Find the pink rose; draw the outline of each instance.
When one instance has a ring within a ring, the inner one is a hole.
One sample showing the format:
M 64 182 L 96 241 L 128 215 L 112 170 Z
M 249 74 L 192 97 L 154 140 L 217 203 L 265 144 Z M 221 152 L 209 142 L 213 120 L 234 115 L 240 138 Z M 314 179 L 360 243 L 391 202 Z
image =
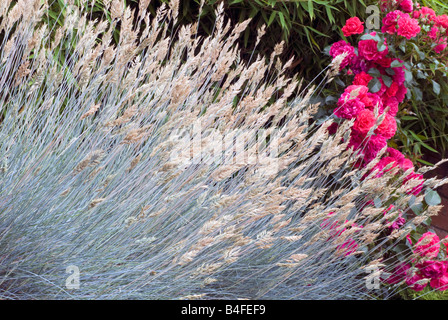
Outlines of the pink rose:
M 431 258 L 436 258 L 439 252 L 439 246 L 440 248 L 439 241 L 440 243 L 439 238 L 435 233 L 429 232 L 425 232 L 421 237 L 415 245 L 414 249 L 415 253 L 416 253 L 422 257 Z
M 365 97 L 362 99 L 361 100 L 365 105 L 368 109 L 373 111 L 376 108 L 374 107 L 378 107 L 379 113 L 382 114 L 384 110 L 383 106 L 383 102 L 380 97 L 380 96 L 375 93 L 367 93 Z
M 345 228 L 343 229 L 340 228 L 340 224 L 339 221 L 333 221 L 332 223 L 328 220 L 331 218 L 325 218 L 320 226 L 321 226 L 321 228 L 330 230 L 330 237 L 328 238 L 329 240 L 339 236 L 340 234 L 346 230 Z M 334 214 L 334 212 L 330 212 L 328 215 L 330 216 Z
M 399 5 L 401 9 L 405 12 L 409 13 L 413 11 L 413 4 L 412 0 L 402 0 Z
M 440 277 L 447 272 L 447 262 L 445 261 L 435 261 L 427 260 L 417 264 L 416 266 L 419 270 L 420 273 L 423 277 L 428 278 L 435 279 Z
M 441 39 L 440 38 L 439 44 L 432 49 L 437 53 L 441 53 L 447 46 L 447 42 L 446 37 Z
M 354 47 L 353 47 L 347 42 L 343 40 L 340 40 L 331 46 L 329 54 L 334 58 L 339 55 L 345 53 L 347 53 L 347 55 L 342 62 L 340 66 L 341 69 L 345 68 L 351 61 L 355 55 Z
M 398 216 L 389 227 L 389 230 L 392 231 L 398 229 L 403 226 L 406 222 L 406 220 L 402 217 L 402 213 L 400 212 L 399 211 Z M 390 205 L 388 209 L 384 212 L 384 216 L 385 215 L 396 206 L 392 205 Z M 390 223 L 391 222 L 386 219 L 386 223 Z
M 384 173 L 389 171 L 393 168 L 398 166 L 397 162 L 394 158 L 390 157 L 382 157 L 379 162 L 372 168 L 372 172 L 376 170 L 378 170 L 378 172 L 375 177 L 382 177 Z M 386 170 L 383 168 L 391 164 L 393 165 L 388 169 Z
M 442 276 L 436 279 L 432 279 L 430 282 L 430 286 L 434 289 L 441 291 L 448 290 L 448 273 L 444 273 Z
M 428 35 L 431 39 L 431 40 L 435 41 L 436 40 L 440 37 L 440 29 L 438 27 L 434 26 L 432 26 L 432 27 L 428 33 Z
M 400 86 L 404 84 L 405 80 L 405 75 L 404 66 L 400 66 L 402 67 L 398 67 L 392 68 L 395 74 L 393 76 L 393 81 L 397 83 Z M 395 59 L 393 60 L 398 60 L 400 63 L 404 61 L 401 60 L 399 59 Z
M 406 171 L 410 169 L 414 169 L 414 165 L 412 161 L 406 158 L 399 162 L 399 164 L 400 168 L 404 171 Z
M 376 120 L 375 116 L 373 112 L 367 109 L 365 109 L 360 112 L 359 112 L 353 125 L 353 129 L 365 135 L 375 124 Z
M 424 277 L 417 273 L 414 276 L 406 278 L 406 283 L 409 287 L 415 291 L 422 291 L 427 285 L 427 283 L 421 284 L 416 283 L 417 281 L 425 279 L 424 278 Z
M 409 264 L 401 263 L 394 268 L 394 270 L 390 276 L 386 279 L 384 281 L 389 284 L 396 284 L 400 282 L 405 279 L 407 272 L 410 268 L 411 267 Z
M 384 108 L 389 107 L 389 109 L 388 114 L 394 117 L 397 113 L 398 111 L 398 107 L 399 103 L 396 97 L 388 97 L 383 103 Z
M 363 142 L 364 142 L 365 136 L 360 134 L 356 132 L 352 132 L 347 148 L 349 148 L 353 147 L 354 150 L 358 150 Z
M 364 29 L 363 22 L 362 23 L 358 17 L 352 17 L 347 20 L 345 25 L 342 29 L 342 31 L 345 37 L 347 37 L 354 34 L 359 34 L 363 33 Z
M 406 15 L 405 17 L 401 17 L 398 21 L 398 27 L 397 34 L 404 37 L 408 39 L 408 40 L 414 37 L 419 33 L 420 33 L 421 29 L 417 20 L 413 19 Z
M 445 13 L 444 15 L 442 15 L 435 17 L 435 24 L 440 27 L 443 27 L 444 29 L 448 29 L 448 17 Z
M 387 148 L 386 152 L 389 156 L 394 158 L 398 163 L 404 159 L 405 157 L 401 152 L 391 147 Z
M 345 92 L 347 93 L 342 94 L 337 104 L 338 106 L 335 111 L 334 113 L 337 117 L 342 118 L 350 119 L 356 117 L 357 114 L 361 111 L 365 109 L 365 105 L 357 98 L 351 98 L 349 93 Z
M 369 40 L 363 40 L 359 41 L 358 46 L 358 50 L 359 56 L 364 58 L 367 60 L 376 60 L 381 58 L 386 55 L 388 51 L 387 49 L 383 51 L 379 52 L 378 49 L 377 45 L 377 41 L 376 41 L 372 39 L 367 39 Z
M 413 18 L 417 19 L 418 18 L 422 20 L 422 22 L 426 23 L 432 21 L 436 18 L 436 15 L 434 10 L 427 7 L 421 7 L 421 9 L 413 12 Z
M 446 248 L 446 254 L 448 257 L 448 234 L 444 239 L 445 243 L 444 241 L 444 244 Z
M 399 19 L 408 15 L 399 10 L 395 10 L 395 11 L 390 12 L 383 18 L 382 23 L 382 27 L 381 31 L 382 33 L 395 34 L 397 30 L 397 23 Z
M 368 163 L 374 159 L 377 155 L 379 151 L 387 145 L 387 139 L 380 135 L 373 135 L 371 136 L 370 136 L 365 147 L 365 156 L 364 160 Z
M 368 91 L 368 87 L 364 85 L 349 85 L 344 91 L 345 93 L 349 93 L 351 97 L 361 99 L 366 96 L 366 95 Z
M 398 103 L 401 103 L 404 99 L 407 92 L 407 89 L 405 85 L 399 85 L 396 92 L 395 98 L 397 99 Z

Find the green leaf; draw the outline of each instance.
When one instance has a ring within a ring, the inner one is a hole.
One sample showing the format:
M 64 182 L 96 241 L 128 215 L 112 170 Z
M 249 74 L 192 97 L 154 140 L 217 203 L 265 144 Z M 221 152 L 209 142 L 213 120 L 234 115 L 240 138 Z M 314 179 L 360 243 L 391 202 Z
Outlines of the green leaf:
M 412 72 L 408 71 L 410 70 L 405 69 L 404 72 L 405 70 L 405 79 L 409 84 L 412 81 L 413 77 Z
M 386 73 L 392 76 L 396 75 L 395 74 L 395 72 L 392 68 L 388 68 L 384 71 L 386 71 Z
M 374 35 L 369 34 L 365 34 L 363 35 L 362 35 L 360 39 L 363 40 L 374 40 L 379 41 L 380 39 L 378 35 L 372 36 Z
M 400 120 L 406 120 L 404 121 L 409 120 L 418 120 L 418 118 L 414 116 L 402 116 L 401 115 Z
M 420 203 L 418 204 L 417 204 L 410 206 L 411 210 L 417 215 L 419 215 L 423 210 L 423 205 L 424 204 Z
M 418 101 L 422 101 L 423 99 L 423 93 L 419 88 L 415 87 L 413 87 L 413 91 L 416 99 Z
M 310 15 L 310 19 L 313 20 L 314 18 L 314 5 L 312 0 L 308 0 L 308 10 Z
M 374 93 L 378 92 L 381 88 L 381 82 L 375 77 L 370 81 L 368 85 L 370 92 Z
M 420 50 L 416 43 L 411 42 L 411 43 L 414 47 L 414 48 L 418 55 L 421 60 L 425 59 L 425 53 L 421 51 Z
M 435 165 L 431 163 L 422 159 L 417 159 L 417 161 L 429 166 L 433 166 Z
M 278 13 L 282 28 L 282 29 L 286 29 L 287 28 L 285 20 L 283 13 L 284 12 L 279 11 Z
M 397 60 L 396 60 L 392 61 L 392 62 L 390 66 L 392 68 L 398 67 L 402 67 L 403 65 L 403 63 L 401 63 Z
M 270 16 L 268 21 L 267 24 L 268 28 L 271 25 L 275 18 L 277 13 L 277 11 L 273 11 Z
M 336 23 L 336 21 L 332 13 L 332 9 L 331 11 L 330 6 L 325 6 L 326 12 L 329 19 L 329 22 L 332 23 Z
M 372 76 L 373 77 L 380 77 L 381 75 L 380 71 L 376 68 L 372 68 L 368 70 L 368 74 Z
M 428 145 L 422 141 L 419 142 L 423 145 L 422 146 L 431 151 L 435 153 L 439 153 L 438 151 Z
M 390 87 L 393 81 L 391 77 L 384 75 L 381 76 L 383 81 L 387 87 Z
M 432 79 L 433 89 L 434 93 L 437 95 L 441 94 L 440 93 L 441 87 L 440 89 L 440 84 L 433 80 Z
M 378 197 L 377 196 L 374 200 L 374 204 L 376 208 L 378 208 L 382 206 L 382 202 L 380 198 Z
M 431 189 L 427 189 L 426 193 L 424 198 L 426 203 L 430 206 L 435 206 L 441 203 L 441 198 L 437 192 Z

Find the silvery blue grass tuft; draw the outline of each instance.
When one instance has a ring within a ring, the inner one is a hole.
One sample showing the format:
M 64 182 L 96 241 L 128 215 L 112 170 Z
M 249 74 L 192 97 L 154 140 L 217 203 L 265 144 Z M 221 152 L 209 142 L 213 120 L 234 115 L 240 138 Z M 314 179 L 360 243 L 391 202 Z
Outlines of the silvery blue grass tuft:
M 277 57 L 282 51 L 279 44 L 268 59 L 253 56 L 250 62 L 241 62 L 236 41 L 250 21 L 245 21 L 232 28 L 224 18 L 222 6 L 218 8 L 213 36 L 204 38 L 196 35 L 196 24 L 182 27 L 174 41 L 167 28 L 177 18 L 176 3 L 161 7 L 154 17 L 143 8 L 137 14 L 118 0 L 107 2 L 113 21 L 92 21 L 69 9 L 62 25 L 51 29 L 42 21 L 47 6 L 39 0 L 20 0 L 10 9 L 10 1 L 0 2 L 1 35 L 0 56 L 0 156 L 0 299 L 15 299 L 367 299 L 380 293 L 366 287 L 367 268 L 381 267 L 381 252 L 370 244 L 398 241 L 402 235 L 396 233 L 396 238 L 382 238 L 381 204 L 367 211 L 360 211 L 369 196 L 403 202 L 408 198 L 396 193 L 388 173 L 377 179 L 363 178 L 369 171 L 352 168 L 357 156 L 345 148 L 351 122 L 340 126 L 336 134 L 329 137 L 327 129 L 332 122 L 329 118 L 318 126 L 310 124 L 317 107 L 309 101 L 319 86 L 303 88 L 297 77 L 289 78 L 282 75 L 292 61 L 282 66 Z M 344 225 L 347 230 L 335 238 L 326 226 L 329 218 Z M 322 72 L 324 83 L 336 74 L 339 67 L 337 61 Z M 117 44 L 112 44 L 113 32 L 120 25 L 120 37 Z M 387 297 L 394 289 L 382 292 Z M 273 96 L 275 101 L 266 107 Z

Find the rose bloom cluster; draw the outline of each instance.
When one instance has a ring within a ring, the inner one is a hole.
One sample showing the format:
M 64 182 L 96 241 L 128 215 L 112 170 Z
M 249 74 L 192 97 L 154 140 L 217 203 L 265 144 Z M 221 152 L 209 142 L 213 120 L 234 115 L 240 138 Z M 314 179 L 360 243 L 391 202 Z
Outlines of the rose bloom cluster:
M 355 46 L 344 40 L 338 41 L 331 46 L 329 54 L 334 58 L 344 55 L 339 69 L 346 69 L 348 75 L 353 75 L 352 83 L 346 87 L 338 100 L 334 113 L 336 117 L 354 121 L 348 147 L 358 151 L 362 160 L 355 165 L 364 167 L 377 157 L 379 152 L 386 147 L 386 151 L 371 171 L 376 171 L 376 177 L 380 177 L 386 172 L 395 168 L 408 173 L 403 182 L 405 184 L 412 179 L 420 181 L 407 190 L 408 194 L 419 195 L 423 187 L 423 176 L 414 172 L 414 164 L 399 151 L 387 146 L 387 140 L 394 136 L 397 129 L 396 116 L 400 105 L 406 97 L 407 89 L 405 85 L 405 67 L 402 60 L 390 54 L 387 40 L 395 37 L 406 41 L 419 36 L 419 42 L 428 43 L 437 54 L 447 49 L 448 15 L 437 16 L 433 10 L 419 5 L 411 0 L 380 0 L 381 10 L 387 13 L 382 21 L 381 34 L 373 32 L 359 40 Z M 415 254 L 420 258 L 410 264 L 402 264 L 395 268 L 394 273 L 384 281 L 392 285 L 404 281 L 412 290 L 421 291 L 429 284 L 434 290 L 448 290 L 448 261 L 444 259 L 437 259 L 440 251 L 439 238 L 433 233 L 427 231 L 413 247 Z M 406 221 L 399 209 L 391 205 L 384 213 L 389 232 L 393 232 L 405 225 Z M 345 37 L 364 34 L 364 24 L 357 16 L 347 20 L 342 30 Z M 330 224 L 324 220 L 323 228 L 329 229 L 331 239 L 337 237 L 345 231 L 336 223 Z M 340 246 L 348 255 L 356 251 L 357 245 L 352 238 Z M 336 131 L 337 123 L 329 128 L 330 134 Z M 381 38 L 385 38 L 383 43 L 378 43 Z M 408 241 L 412 244 L 408 235 Z
M 407 91 L 405 84 L 405 68 L 402 60 L 390 56 L 386 40 L 382 46 L 375 38 L 376 33 L 372 31 L 370 39 L 359 40 L 356 48 L 343 39 L 332 45 L 329 53 L 334 58 L 342 54 L 346 55 L 341 63 L 340 68 L 346 68 L 349 75 L 353 75 L 353 82 L 344 91 L 338 100 L 334 113 L 338 118 L 347 119 L 355 119 L 348 147 L 358 151 L 362 157 L 356 166 L 365 166 L 377 157 L 378 153 L 387 146 L 387 140 L 392 138 L 396 134 L 397 126 L 395 117 L 398 111 L 400 103 L 405 99 Z M 404 172 L 411 169 L 412 173 L 407 176 L 404 183 L 412 179 L 419 179 L 422 183 L 408 191 L 415 195 L 419 194 L 423 185 L 423 176 L 412 171 L 414 167 L 411 161 L 400 152 L 392 148 L 388 148 L 386 154 L 373 169 L 379 171 L 378 176 L 383 175 L 383 169 L 387 166 L 398 167 Z M 415 36 L 421 29 L 418 25 L 418 21 L 403 11 L 395 10 L 391 13 L 400 17 L 393 20 L 389 13 L 383 20 L 382 32 L 388 33 L 393 31 L 402 36 L 407 38 Z M 343 34 L 347 37 L 364 33 L 363 23 L 356 16 L 347 20 L 345 25 L 342 29 Z M 375 91 L 369 90 L 369 84 L 374 78 L 369 71 L 373 70 L 381 76 L 376 77 L 377 87 Z M 407 3 L 401 3 L 405 8 L 409 10 Z M 334 132 L 335 127 L 331 127 L 330 132 Z M 378 118 L 374 112 L 378 112 Z M 399 16 L 398 11 L 403 16 Z M 398 22 L 401 18 L 402 22 Z
M 448 261 L 446 259 L 437 259 L 443 248 L 445 257 L 448 255 L 446 243 L 448 240 L 448 235 L 445 239 L 445 245 L 440 245 L 440 238 L 434 233 L 428 232 L 423 235 L 413 247 L 413 251 L 418 257 L 413 266 L 408 263 L 403 263 L 395 267 L 391 275 L 385 279 L 383 281 L 389 284 L 396 284 L 403 281 L 412 289 L 416 291 L 422 291 L 428 284 L 433 289 L 441 291 L 448 290 Z
M 414 3 L 410 0 L 393 1 L 389 0 L 380 0 L 380 6 L 383 12 L 388 12 L 382 23 L 381 33 L 401 36 L 410 39 L 418 35 L 421 36 L 421 41 L 431 47 L 434 52 L 441 53 L 447 48 L 448 32 L 448 14 L 437 15 L 433 9 L 426 7 L 421 7 L 418 3 Z

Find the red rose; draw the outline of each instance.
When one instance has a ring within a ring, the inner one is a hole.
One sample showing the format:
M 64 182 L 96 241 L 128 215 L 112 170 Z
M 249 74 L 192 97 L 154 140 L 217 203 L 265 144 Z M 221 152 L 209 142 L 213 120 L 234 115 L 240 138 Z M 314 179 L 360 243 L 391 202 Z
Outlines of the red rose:
M 389 68 L 392 62 L 392 58 L 383 56 L 385 57 L 378 58 L 380 59 L 375 60 L 375 63 L 379 65 L 384 68 Z
M 395 134 L 397 127 L 397 126 L 395 118 L 388 114 L 386 114 L 384 119 L 375 131 L 375 133 L 379 134 L 388 139 L 392 138 Z
M 389 97 L 397 96 L 396 95 L 399 87 L 397 83 L 393 82 L 392 83 L 388 89 L 386 91 L 386 95 Z
M 339 123 L 333 122 L 327 129 L 328 133 L 331 135 L 336 133 L 339 125 L 337 124 Z
M 357 116 L 355 121 L 353 125 L 353 129 L 363 134 L 365 134 L 375 125 L 376 121 L 376 120 L 375 116 L 373 112 L 367 109 L 363 109 Z
M 363 71 L 363 72 L 356 74 L 354 80 L 353 85 L 360 85 L 367 86 L 370 81 L 373 77 L 367 73 Z
M 363 22 L 362 23 L 358 17 L 353 17 L 347 20 L 345 25 L 342 29 L 342 31 L 345 37 L 347 37 L 354 34 L 359 34 L 363 33 L 364 29 Z

